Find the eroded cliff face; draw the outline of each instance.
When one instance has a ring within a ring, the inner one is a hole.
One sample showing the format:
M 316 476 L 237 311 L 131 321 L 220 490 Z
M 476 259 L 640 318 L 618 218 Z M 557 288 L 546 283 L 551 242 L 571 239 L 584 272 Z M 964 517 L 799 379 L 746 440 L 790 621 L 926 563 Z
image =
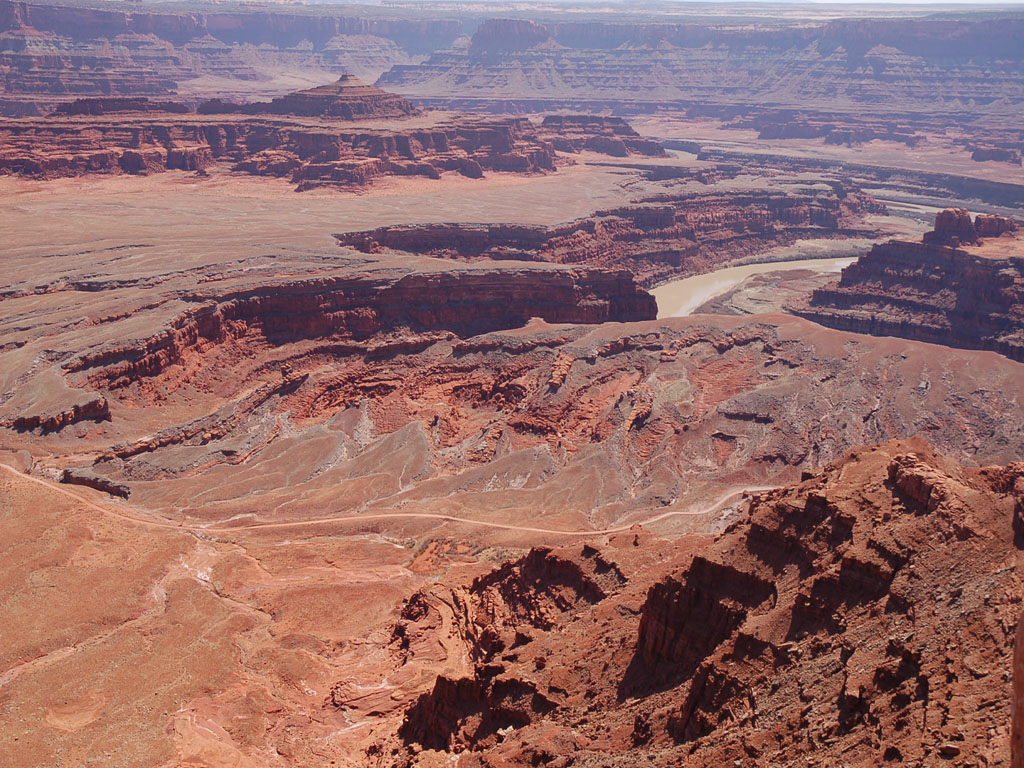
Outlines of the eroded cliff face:
M 1007 98 L 1018 104 L 1024 93 L 1019 70 L 1021 19 L 1012 16 L 1002 20 L 870 19 L 757 27 L 748 24 L 650 23 L 642 17 L 633 22 L 551 20 L 542 25 L 495 19 L 480 27 L 468 48 L 439 51 L 420 64 L 397 64 L 380 78 L 379 84 L 407 95 L 429 98 L 530 100 L 602 99 L 625 110 L 646 102 L 730 105 L 753 105 L 797 108 L 811 104 L 847 113 L 869 103 L 874 113 L 896 115 L 959 111 L 951 106 L 959 100 L 980 112 L 1009 114 L 995 101 Z M 857 137 L 836 135 L 837 142 Z M 944 86 L 938 93 L 934 84 L 940 79 Z
M 1011 646 L 1022 589 L 1013 530 L 1014 506 L 1021 504 L 1022 465 L 968 470 L 936 454 L 922 439 L 862 448 L 787 488 L 754 496 L 746 510 L 715 540 L 691 538 L 669 544 L 636 529 L 599 544 L 538 551 L 460 586 L 429 588 L 408 601 L 390 644 L 396 678 L 428 657 L 450 670 L 407 706 L 401 726 L 368 750 L 374 765 L 430 765 L 455 752 L 471 765 L 635 765 L 638 759 L 657 766 L 726 764 L 751 760 L 787 766 L 840 758 L 851 766 L 979 760 L 991 766 L 1010 765 Z M 341 695 L 334 706 L 356 707 Z
M 832 327 L 869 334 L 899 336 L 953 346 L 992 350 L 1016 360 L 1024 360 L 1024 244 L 1014 221 L 998 216 L 978 215 L 973 221 L 964 209 L 951 209 L 938 213 L 935 228 L 918 243 L 895 240 L 880 244 L 843 271 L 840 281 L 815 291 L 808 301 L 791 307 L 795 313 Z
M 837 184 L 830 190 L 813 189 L 786 191 L 689 193 L 681 195 L 666 194 L 639 199 L 629 206 L 596 213 L 587 218 L 552 227 L 509 225 L 445 224 L 394 226 L 335 235 L 340 244 L 371 253 L 384 249 L 408 251 L 442 258 L 543 261 L 622 267 L 632 270 L 643 285 L 650 286 L 676 275 L 695 274 L 744 256 L 798 239 L 863 234 L 856 228 L 864 213 L 881 211 L 885 208 L 855 188 Z
M 419 348 L 447 336 L 472 336 L 498 329 L 517 327 L 536 317 L 552 323 L 627 322 L 654 318 L 657 309 L 653 298 L 634 283 L 628 272 L 593 269 L 552 270 L 508 268 L 490 271 L 423 272 L 396 277 L 352 276 L 263 285 L 227 292 L 194 292 L 177 297 L 190 308 L 172 319 L 154 336 L 86 351 L 63 366 L 73 378 L 84 377 L 91 387 L 111 391 L 163 376 L 171 366 L 202 367 L 201 357 L 222 348 L 237 355 L 255 355 L 262 349 L 291 345 L 305 341 L 353 345 L 350 350 L 389 355 Z M 99 406 L 75 409 L 72 417 L 28 416 L 15 420 L 16 427 L 54 429 L 84 419 L 109 416 L 105 400 Z
M 659 143 L 640 138 L 624 121 L 579 118 L 537 126 L 525 118 L 462 117 L 421 128 L 405 128 L 399 119 L 393 127 L 365 129 L 344 121 L 359 117 L 406 117 L 413 110 L 407 101 L 387 94 L 337 96 L 338 89 L 330 85 L 321 93 L 301 92 L 282 99 L 281 111 L 317 112 L 322 122 L 316 126 L 299 118 L 228 114 L 234 112 L 261 112 L 270 105 L 246 107 L 222 103 L 206 105 L 205 114 L 162 114 L 173 112 L 159 102 L 125 99 L 78 100 L 52 118 L 8 120 L 0 128 L 0 172 L 41 179 L 97 174 L 147 174 L 170 170 L 204 171 L 217 163 L 229 164 L 233 171 L 289 178 L 300 191 L 323 187 L 361 188 L 384 176 L 418 176 L 436 179 L 447 171 L 478 179 L 488 171 L 545 174 L 572 160 L 558 154 L 590 151 L 616 156 L 665 154 Z

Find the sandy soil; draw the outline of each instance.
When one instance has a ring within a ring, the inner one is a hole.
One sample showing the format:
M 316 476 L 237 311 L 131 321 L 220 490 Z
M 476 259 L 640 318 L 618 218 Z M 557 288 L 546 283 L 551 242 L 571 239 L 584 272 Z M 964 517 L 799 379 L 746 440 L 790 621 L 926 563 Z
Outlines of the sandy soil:
M 254 177 L 219 170 L 206 179 L 184 172 L 169 172 L 148 177 L 90 177 L 41 182 L 0 176 L 0 241 L 4 258 L 33 260 L 51 255 L 130 246 L 130 252 L 158 248 L 163 257 L 195 262 L 223 255 L 243 255 L 248 250 L 324 250 L 337 255 L 331 233 L 401 223 L 464 221 L 552 224 L 586 215 L 597 208 L 622 204 L 630 197 L 620 184 L 636 174 L 611 165 L 597 166 L 578 164 L 543 177 L 492 173 L 487 179 L 475 180 L 451 174 L 438 181 L 422 178 L 389 178 L 374 186 L 370 193 L 324 191 L 299 193 L 286 180 Z

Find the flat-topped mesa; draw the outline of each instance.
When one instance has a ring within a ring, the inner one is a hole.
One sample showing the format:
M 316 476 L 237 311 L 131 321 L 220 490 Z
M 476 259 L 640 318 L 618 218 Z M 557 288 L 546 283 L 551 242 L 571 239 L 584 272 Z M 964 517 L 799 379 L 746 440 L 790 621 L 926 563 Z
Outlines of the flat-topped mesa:
M 333 83 L 287 94 L 270 101 L 239 105 L 217 100 L 210 100 L 200 105 L 197 111 L 201 114 L 231 113 L 293 115 L 315 117 L 333 117 L 348 120 L 383 118 L 399 118 L 415 114 L 419 111 L 405 98 L 365 83 L 352 75 L 346 74 Z
M 472 36 L 469 49 L 470 55 L 485 55 L 527 50 L 537 47 L 561 47 L 552 40 L 550 32 L 545 26 L 530 20 L 504 19 L 486 19 Z
M 1017 361 L 1024 361 L 1024 241 L 1016 221 L 999 215 L 978 215 L 973 221 L 965 209 L 946 209 L 936 216 L 935 230 L 925 234 L 920 242 L 894 240 L 875 245 L 870 252 L 844 270 L 839 280 L 813 292 L 809 300 L 791 305 L 789 311 L 833 328 L 876 335 L 895 336 L 965 348 L 995 351 Z
M 69 103 L 59 105 L 52 114 L 56 116 L 76 116 L 81 115 L 96 116 L 114 113 L 123 113 L 127 112 L 185 114 L 190 111 L 186 105 L 177 102 L 163 101 L 152 101 L 146 97 L 97 97 L 95 98 L 81 98 Z
M 641 137 L 627 121 L 620 117 L 585 115 L 549 115 L 544 117 L 540 128 L 543 138 L 550 141 L 557 150 L 567 152 L 594 151 L 604 154 L 623 157 L 633 154 L 652 156 L 664 156 L 667 152 L 659 142 Z

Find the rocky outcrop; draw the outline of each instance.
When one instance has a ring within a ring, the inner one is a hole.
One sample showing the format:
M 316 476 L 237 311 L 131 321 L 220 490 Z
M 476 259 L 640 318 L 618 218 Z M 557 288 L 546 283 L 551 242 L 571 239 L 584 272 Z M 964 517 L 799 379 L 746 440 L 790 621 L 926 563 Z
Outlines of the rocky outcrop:
M 582 268 L 570 269 L 525 269 L 467 270 L 410 274 L 397 278 L 339 277 L 261 286 L 224 293 L 194 293 L 181 297 L 195 307 L 172 320 L 162 332 L 145 339 L 91 351 L 64 365 L 67 373 L 85 375 L 93 386 L 114 390 L 163 373 L 168 368 L 220 345 L 282 345 L 310 339 L 350 340 L 361 343 L 396 332 L 447 331 L 464 337 L 504 328 L 514 328 L 537 316 L 551 323 L 595 323 L 653 319 L 657 310 L 654 298 L 638 287 L 627 272 Z
M 972 151 L 972 160 L 979 162 L 994 161 L 1007 163 L 1020 166 L 1022 163 L 1022 155 L 1019 149 L 1004 147 L 993 147 L 978 147 Z
M 950 209 L 937 214 L 935 231 L 927 233 L 921 242 L 892 241 L 874 246 L 870 252 L 845 269 L 839 281 L 815 291 L 808 301 L 792 305 L 791 311 L 829 326 L 864 333 L 905 337 L 954 346 L 995 351 L 1016 360 L 1024 360 L 1024 245 L 1015 222 L 1004 217 L 979 215 L 973 222 L 964 209 Z
M 657 141 L 643 138 L 623 118 L 591 115 L 548 115 L 543 118 L 540 132 L 560 151 L 576 153 L 586 150 L 619 157 L 638 155 L 661 157 L 666 154 L 664 147 Z
M 424 631 L 431 632 L 440 625 L 433 615 L 440 609 L 440 600 L 453 607 L 457 630 L 471 663 L 469 674 L 456 680 L 443 675 L 409 707 L 399 733 L 403 740 L 431 749 L 454 751 L 492 746 L 506 730 L 524 727 L 543 718 L 557 708 L 556 695 L 522 673 L 506 674 L 506 665 L 517 658 L 516 650 L 530 643 L 536 633 L 557 632 L 589 608 L 621 590 L 626 580 L 614 564 L 607 561 L 595 549 L 585 547 L 582 555 L 572 559 L 546 548 L 532 550 L 525 556 L 474 580 L 466 589 L 444 590 L 439 588 L 410 599 L 394 632 L 397 645 L 406 652 Z
M 168 101 L 152 101 L 146 97 L 98 97 L 96 98 L 83 98 L 58 106 L 54 112 L 55 115 L 68 116 L 84 115 L 97 116 L 106 114 L 127 112 L 134 113 L 162 113 L 185 114 L 189 112 L 188 106 L 180 103 Z
M 644 663 L 659 671 L 680 660 L 663 654 L 652 659 L 648 647 L 679 647 L 700 661 L 677 670 L 682 677 L 681 706 L 666 719 L 668 730 L 676 738 L 702 745 L 697 749 L 726 759 L 728 746 L 714 742 L 718 733 L 731 733 L 733 739 L 771 713 L 776 726 L 755 742 L 756 755 L 786 754 L 791 758 L 804 748 L 783 722 L 800 723 L 857 762 L 840 744 L 857 742 L 862 759 L 913 761 L 931 755 L 953 756 L 994 749 L 972 703 L 992 694 L 980 680 L 996 684 L 1010 656 L 1000 645 L 1010 627 L 1005 624 L 980 647 L 972 645 L 972 662 L 950 652 L 945 643 L 960 640 L 953 626 L 974 627 L 972 616 L 990 601 L 987 585 L 980 587 L 932 549 L 932 542 L 942 541 L 941 549 L 977 551 L 986 540 L 998 551 L 987 554 L 990 563 L 1013 552 L 1007 514 L 1014 502 L 983 474 L 949 465 L 920 443 L 865 451 L 795 488 L 754 499 L 748 516 L 716 543 L 720 567 L 739 570 L 708 581 L 698 559 L 678 581 L 652 587 L 641 618 L 638 643 Z M 956 595 L 945 613 L 922 625 L 921 614 L 936 594 Z M 928 731 L 925 712 L 938 705 L 938 729 Z M 692 619 L 673 625 L 657 619 L 665 614 Z M 849 494 L 856 484 L 868 498 L 856 503 Z M 835 673 L 816 677 L 812 670 L 836 665 Z M 803 709 L 804 702 L 818 702 L 814 715 Z M 753 682 L 770 668 L 764 683 Z M 860 740 L 868 728 L 875 737 Z M 978 563 L 978 574 L 991 572 Z
M 320 187 L 364 187 L 383 176 L 410 175 L 437 179 L 447 171 L 479 179 L 488 171 L 535 174 L 554 171 L 559 161 L 553 139 L 559 134 L 557 124 L 539 128 L 526 119 L 466 117 L 424 128 L 359 130 L 341 125 L 331 115 L 321 116 L 323 124 L 314 125 L 284 117 L 213 115 L 162 118 L 140 112 L 91 117 L 83 116 L 6 121 L 0 128 L 0 172 L 45 179 L 94 173 L 153 173 L 168 169 L 201 170 L 219 162 L 246 173 L 290 178 L 300 191 Z M 564 153 L 587 150 L 609 154 L 657 154 L 663 151 L 658 144 L 631 135 L 629 125 L 596 121 L 592 125 L 573 123 L 570 136 L 558 146 Z M 365 102 L 366 109 L 375 112 L 372 102 Z M 614 130 L 624 137 L 611 139 Z
M 954 247 L 961 245 L 972 245 L 977 244 L 979 236 L 968 210 L 960 208 L 942 210 L 936 216 L 933 230 L 924 234 L 922 242 L 926 244 L 948 245 Z
M 125 499 L 130 498 L 130 489 L 127 485 L 110 480 L 87 469 L 66 469 L 62 472 L 60 482 L 64 483 L 89 487 L 110 495 Z
M 912 147 L 917 145 L 922 138 L 914 127 L 906 122 L 839 113 L 833 114 L 802 110 L 776 110 L 753 107 L 724 107 L 718 110 L 702 105 L 693 109 L 691 113 L 711 113 L 728 120 L 729 127 L 757 129 L 760 139 L 798 139 L 821 138 L 826 144 L 851 146 L 877 140 L 897 142 Z
M 769 191 L 752 192 L 695 193 L 644 198 L 627 207 L 598 212 L 587 218 L 552 227 L 509 225 L 447 224 L 395 226 L 335 235 L 340 244 L 371 253 L 384 248 L 415 252 L 442 258 L 546 261 L 565 264 L 579 263 L 630 269 L 646 287 L 677 275 L 698 273 L 727 262 L 798 238 L 829 237 L 853 234 L 861 213 L 882 209 L 872 198 L 853 189 L 838 185 L 828 191 L 810 190 L 801 194 Z
M 417 110 L 408 100 L 362 82 L 357 77 L 345 74 L 334 83 L 296 92 L 277 98 L 268 103 L 258 102 L 241 105 L 230 104 L 218 100 L 203 102 L 196 110 L 201 114 L 238 113 L 254 115 L 263 114 L 291 115 L 339 118 L 347 120 L 382 118 L 400 118 L 415 114 Z
M 111 419 L 108 401 L 104 397 L 99 396 L 88 399 L 84 402 L 56 413 L 36 413 L 20 416 L 10 420 L 9 426 L 18 431 L 33 431 L 38 430 L 44 433 L 56 432 L 70 425 L 85 421 L 107 421 Z
M 393 765 L 413 765 L 421 749 L 473 754 L 480 765 L 526 766 L 556 759 L 551 746 L 570 734 L 574 761 L 606 765 L 615 755 L 663 766 L 726 765 L 753 760 L 770 765 L 841 759 L 852 765 L 923 764 L 969 755 L 991 765 L 1007 764 L 1010 751 L 1011 647 L 1020 593 L 1011 511 L 1022 500 L 1024 466 L 964 469 L 917 439 L 859 449 L 788 487 L 756 495 L 717 538 L 661 541 L 636 528 L 605 543 L 533 552 L 459 588 L 432 587 L 409 601 L 390 647 L 407 663 L 430 646 L 429 637 L 459 642 L 470 663 L 462 675 L 443 675 L 407 708 L 401 728 L 370 747 L 370 754 L 390 753 Z M 486 645 L 492 632 L 507 632 L 511 644 Z

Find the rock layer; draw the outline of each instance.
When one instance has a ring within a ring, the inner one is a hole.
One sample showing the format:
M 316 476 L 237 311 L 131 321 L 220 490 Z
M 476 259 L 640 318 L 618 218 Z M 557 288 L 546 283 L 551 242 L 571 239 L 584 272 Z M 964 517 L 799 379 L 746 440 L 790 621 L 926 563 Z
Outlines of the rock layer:
M 550 105 L 584 99 L 630 110 L 646 103 L 677 102 L 677 106 L 714 105 L 804 108 L 808 105 L 856 115 L 868 104 L 872 113 L 907 119 L 907 114 L 956 113 L 955 121 L 974 119 L 960 105 L 971 102 L 973 110 L 1008 116 L 1007 103 L 1019 104 L 1024 96 L 1019 64 L 1021 19 L 1011 15 L 1001 19 L 854 19 L 809 23 L 805 20 L 758 26 L 743 20 L 709 23 L 704 19 L 672 24 L 641 16 L 631 20 L 588 21 L 553 19 L 541 25 L 519 20 L 491 20 L 481 26 L 467 47 L 438 51 L 421 63 L 396 65 L 379 79 L 380 86 L 414 97 L 518 101 L 545 99 Z M 857 137 L 837 134 L 835 140 L 844 143 Z
M 189 83 L 201 78 L 217 78 L 223 92 L 248 96 L 283 71 L 301 72 L 316 76 L 343 71 L 371 80 L 394 63 L 409 63 L 412 58 L 450 44 L 461 32 L 462 24 L 456 19 L 388 14 L 369 16 L 345 9 L 319 8 L 316 13 L 297 12 L 286 7 L 251 9 L 246 8 L 154 10 L 140 6 L 127 9 L 119 4 L 65 5 L 5 0 L 0 5 L 0 37 L 6 42 L 0 55 L 0 114 L 16 116 L 45 114 L 58 104 L 83 96 L 164 96 L 189 88 Z
M 148 112 L 105 112 L 111 102 L 79 101 L 75 116 L 6 121 L 0 128 L 0 172 L 44 179 L 89 174 L 148 174 L 170 169 L 203 170 L 217 163 L 230 163 L 233 170 L 254 174 L 289 178 L 301 191 L 321 187 L 360 188 L 383 176 L 419 176 L 436 179 L 447 171 L 478 179 L 487 171 L 535 174 L 554 171 L 559 161 L 555 146 L 568 153 L 584 149 L 611 154 L 662 154 L 660 144 L 638 138 L 625 123 L 574 124 L 563 141 L 557 124 L 538 127 L 526 119 L 465 117 L 424 127 L 359 129 L 323 116 L 316 125 L 295 118 L 224 115 L 186 115 L 167 117 Z M 369 111 L 392 108 L 371 102 L 364 106 Z M 331 110 L 332 98 L 315 108 Z M 342 110 L 354 109 L 352 102 L 340 102 Z M 294 109 L 306 109 L 304 100 Z
M 814 291 L 808 302 L 793 303 L 791 311 L 829 326 L 869 334 L 900 336 L 953 346 L 992 350 L 1016 360 L 1024 360 L 1024 242 L 1014 221 L 998 216 L 978 215 L 973 222 L 964 209 L 948 209 L 937 214 L 935 230 L 926 234 L 920 243 L 894 240 L 874 246 L 870 252 L 845 269 L 839 281 Z
M 627 207 L 597 212 L 589 217 L 549 228 L 514 225 L 441 224 L 398 226 L 335 235 L 340 244 L 371 253 L 383 249 L 395 249 L 445 258 L 546 261 L 565 264 L 579 263 L 631 269 L 643 285 L 650 286 L 677 275 L 696 274 L 735 259 L 801 238 L 830 237 L 863 233 L 855 227 L 864 213 L 885 209 L 866 194 L 837 183 L 827 191 L 816 189 L 785 191 L 689 193 L 642 198 Z

